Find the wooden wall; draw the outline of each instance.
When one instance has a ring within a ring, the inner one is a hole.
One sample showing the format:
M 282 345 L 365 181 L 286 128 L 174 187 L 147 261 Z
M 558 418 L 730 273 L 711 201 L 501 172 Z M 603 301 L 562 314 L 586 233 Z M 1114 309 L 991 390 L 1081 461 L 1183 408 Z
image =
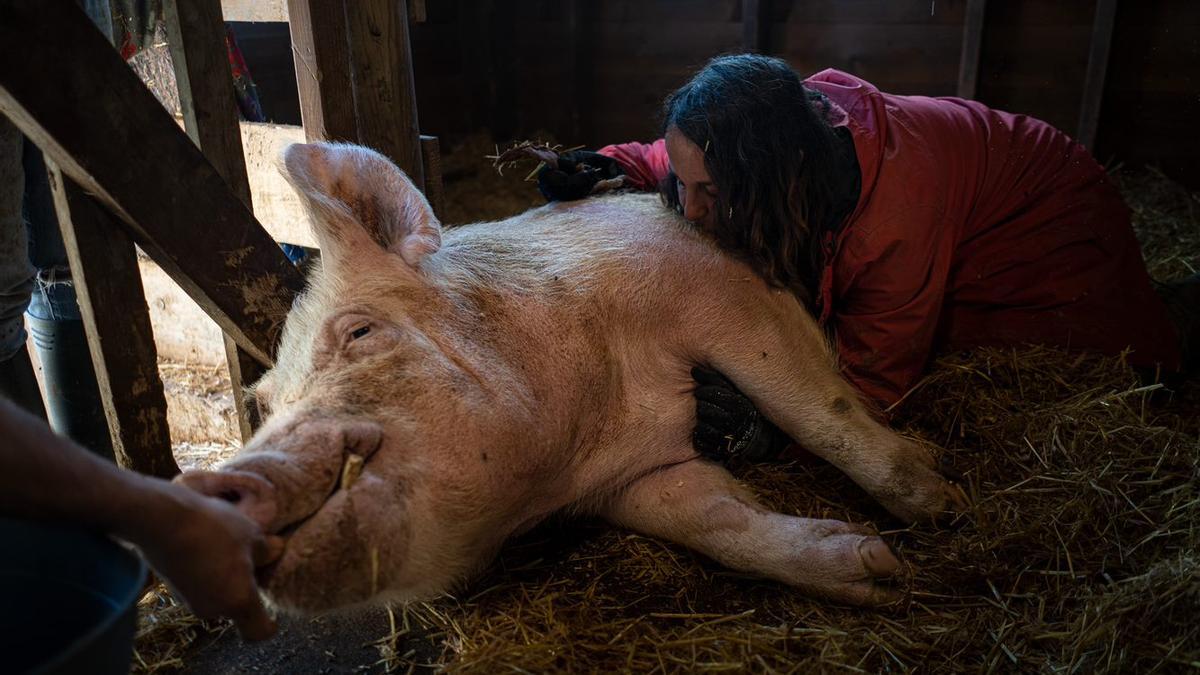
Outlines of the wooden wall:
M 450 141 L 483 128 L 500 141 L 548 132 L 563 143 L 593 145 L 656 137 L 661 99 L 712 56 L 742 50 L 741 0 L 441 0 L 427 3 L 427 22 L 412 27 L 416 82 L 422 131 Z M 1153 163 L 1193 187 L 1200 187 L 1200 139 L 1190 127 L 1200 120 L 1200 3 L 1195 0 L 1119 0 L 1095 154 L 1104 162 Z M 896 94 L 954 95 L 956 87 L 967 0 L 773 0 L 768 3 L 767 51 L 787 59 L 803 75 L 831 66 L 857 74 Z M 1077 127 L 1096 0 L 991 0 L 987 3 L 976 98 L 994 107 L 1038 116 L 1074 135 Z M 281 90 L 258 73 L 281 70 L 267 63 L 260 72 L 250 53 L 246 55 L 264 88 Z

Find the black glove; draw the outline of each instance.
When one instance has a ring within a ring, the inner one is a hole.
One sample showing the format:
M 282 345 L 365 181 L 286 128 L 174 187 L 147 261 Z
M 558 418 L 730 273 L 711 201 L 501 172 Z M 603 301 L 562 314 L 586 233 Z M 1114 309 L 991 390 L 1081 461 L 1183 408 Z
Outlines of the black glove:
M 538 172 L 538 187 L 543 196 L 549 201 L 569 201 L 581 199 L 590 195 L 598 182 L 613 179 L 626 174 L 617 160 L 598 153 L 580 150 L 558 154 L 557 164 L 553 166 L 548 164 Z
M 724 462 L 737 458 L 753 461 L 760 461 L 776 457 L 790 441 L 786 435 L 757 411 L 752 402 L 741 393 L 728 379 L 715 372 L 694 367 L 690 373 L 698 385 L 695 391 L 697 423 L 693 431 L 693 445 L 701 455 L 714 460 Z

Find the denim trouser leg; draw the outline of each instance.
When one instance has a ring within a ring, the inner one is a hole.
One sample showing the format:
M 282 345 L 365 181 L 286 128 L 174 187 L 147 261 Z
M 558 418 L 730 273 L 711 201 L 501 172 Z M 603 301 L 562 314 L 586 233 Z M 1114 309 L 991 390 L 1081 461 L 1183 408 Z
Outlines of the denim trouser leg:
M 21 213 L 25 183 L 22 163 L 23 136 L 7 119 L 0 115 L 0 361 L 8 360 L 21 348 L 26 338 L 23 315 L 30 301 L 30 294 L 34 286 L 34 272 L 29 260 L 26 227 Z
M 41 151 L 26 139 L 23 160 L 26 177 L 24 200 L 24 214 L 29 240 L 29 257 L 37 271 L 37 283 L 28 311 L 33 318 L 52 320 L 77 320 L 81 319 L 71 278 L 66 250 L 63 242 Z

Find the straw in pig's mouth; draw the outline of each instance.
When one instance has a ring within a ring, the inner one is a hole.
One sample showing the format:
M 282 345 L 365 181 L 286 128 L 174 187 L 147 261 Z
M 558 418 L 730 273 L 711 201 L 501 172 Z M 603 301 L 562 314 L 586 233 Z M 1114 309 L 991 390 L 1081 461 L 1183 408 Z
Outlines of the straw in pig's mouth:
M 326 498 L 313 512 L 303 518 L 285 526 L 275 533 L 286 541 L 305 524 L 318 514 L 328 501 L 340 490 L 349 490 L 362 474 L 366 461 L 363 456 L 353 453 L 347 453 L 337 481 Z M 278 560 L 270 564 L 256 569 L 255 575 L 260 587 L 267 587 L 279 563 Z

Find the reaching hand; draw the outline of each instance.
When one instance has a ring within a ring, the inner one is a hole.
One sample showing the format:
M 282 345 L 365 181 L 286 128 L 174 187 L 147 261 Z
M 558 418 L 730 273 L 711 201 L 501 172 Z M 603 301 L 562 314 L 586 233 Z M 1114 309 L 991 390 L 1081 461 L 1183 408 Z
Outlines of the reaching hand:
M 255 582 L 254 571 L 275 561 L 282 555 L 284 543 L 281 537 L 264 535 L 258 526 L 229 504 L 218 499 L 202 496 L 178 485 L 162 484 L 168 507 L 155 518 L 162 526 L 134 540 L 152 566 L 183 598 L 195 614 L 202 618 L 230 617 L 245 640 L 262 640 L 274 634 L 276 626 L 264 607 Z
M 758 412 L 753 403 L 736 388 L 733 383 L 718 373 L 700 368 L 692 368 L 692 375 L 697 384 L 694 394 L 696 401 L 696 425 L 693 431 L 693 446 L 701 455 L 720 462 L 726 462 L 735 458 L 759 461 L 777 457 L 780 451 L 789 441 L 784 433 Z

